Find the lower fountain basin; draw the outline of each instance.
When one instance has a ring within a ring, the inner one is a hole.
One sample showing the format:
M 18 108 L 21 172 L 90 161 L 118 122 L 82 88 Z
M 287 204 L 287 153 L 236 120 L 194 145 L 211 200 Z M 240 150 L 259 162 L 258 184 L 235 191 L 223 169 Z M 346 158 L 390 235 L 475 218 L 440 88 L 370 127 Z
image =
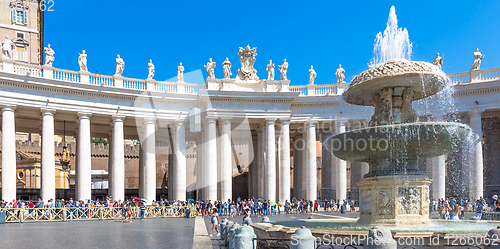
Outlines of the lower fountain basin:
M 370 165 L 370 173 L 364 177 L 385 175 L 404 174 L 424 174 L 418 170 L 418 159 L 429 158 L 446 154 L 457 150 L 462 146 L 472 131 L 467 125 L 458 123 L 446 122 L 418 122 L 414 123 L 378 126 L 354 130 L 336 135 L 327 140 L 327 146 L 332 150 L 334 155 L 342 160 L 358 162 L 368 162 Z

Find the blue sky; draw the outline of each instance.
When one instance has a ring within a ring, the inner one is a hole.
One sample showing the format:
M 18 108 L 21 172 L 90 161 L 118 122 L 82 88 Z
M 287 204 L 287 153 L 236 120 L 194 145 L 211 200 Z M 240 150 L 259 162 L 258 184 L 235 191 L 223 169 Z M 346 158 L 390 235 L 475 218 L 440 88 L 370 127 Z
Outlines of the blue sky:
M 222 78 L 222 63 L 227 56 L 232 63 L 233 78 L 239 66 L 238 47 L 249 45 L 257 48 L 258 55 L 254 66 L 260 78 L 267 78 L 266 66 L 270 58 L 275 63 L 277 79 L 279 75 L 277 67 L 285 58 L 289 61 L 288 77 L 293 85 L 308 84 L 308 68 L 313 64 L 317 73 L 316 84 L 330 84 L 335 82 L 335 71 L 340 63 L 346 71 L 346 80 L 350 80 L 357 74 L 367 69 L 367 64 L 372 57 L 374 40 L 377 33 L 385 29 L 390 7 L 395 5 L 399 26 L 408 29 L 410 39 L 413 43 L 413 60 L 432 61 L 437 52 L 445 55 L 443 70 L 448 73 L 469 71 L 472 64 L 472 54 L 477 46 L 485 56 L 481 68 L 500 67 L 500 1 L 289 1 L 170 1 L 142 1 L 54 0 L 54 11 L 45 13 L 45 44 L 50 43 L 56 54 L 55 67 L 78 71 L 77 57 L 83 48 L 87 51 L 89 71 L 111 75 L 115 73 L 115 57 L 119 53 L 126 63 L 123 76 L 143 79 L 147 78 L 147 64 L 151 58 L 156 67 L 156 80 L 168 80 L 175 77 L 179 62 L 183 62 L 186 72 L 202 70 L 185 76 L 185 82 L 202 83 L 206 75 L 203 65 L 211 58 L 217 63 L 215 74 L 217 78 Z

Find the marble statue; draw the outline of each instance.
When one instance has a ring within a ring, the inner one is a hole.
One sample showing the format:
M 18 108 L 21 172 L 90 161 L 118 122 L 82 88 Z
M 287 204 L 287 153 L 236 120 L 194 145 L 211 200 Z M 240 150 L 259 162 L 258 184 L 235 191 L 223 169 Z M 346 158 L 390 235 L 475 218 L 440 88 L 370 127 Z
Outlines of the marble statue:
M 124 70 L 124 66 L 125 64 L 123 59 L 119 57 L 121 56 L 118 53 L 116 60 L 116 70 L 115 75 L 120 76 L 121 76 Z
M 269 64 L 267 66 L 266 70 L 268 73 L 268 78 L 267 80 L 269 81 L 274 80 L 275 70 L 275 66 L 272 62 L 272 60 L 269 60 Z
M 411 123 L 418 122 L 418 117 L 412 107 L 412 103 L 414 100 L 415 91 L 411 88 L 408 87 L 403 90 L 402 95 L 403 104 L 402 111 L 402 118 L 401 123 Z
M 14 44 L 13 44 L 12 40 L 9 39 L 8 35 L 5 35 L 5 39 L 2 42 L 2 48 L 3 58 L 6 59 L 13 59 L 13 48 Z
M 155 74 L 155 68 L 154 63 L 153 65 L 151 58 L 148 64 L 148 71 L 149 71 L 148 75 L 148 79 L 153 79 L 153 78 Z
M 287 75 L 288 63 L 285 58 L 283 64 L 279 66 L 280 73 L 281 79 L 282 80 L 287 80 Z
M 232 74 L 231 71 L 231 62 L 227 59 L 229 58 L 226 58 L 222 65 L 223 65 L 224 78 L 227 79 L 229 79 Z
M 255 56 L 257 56 L 256 50 L 257 48 L 256 47 L 252 48 L 248 45 L 245 48 L 239 47 L 239 51 L 237 55 L 241 57 L 240 58 L 241 68 L 237 70 L 237 75 L 236 80 L 240 80 L 244 81 L 253 80 L 258 81 L 259 79 L 257 75 L 257 70 L 253 67 L 256 59 Z
M 444 57 L 441 57 L 439 54 L 438 52 L 432 64 L 437 66 L 440 70 L 441 68 L 443 63 Z
M 216 63 L 214 62 L 212 62 L 212 58 L 209 58 L 209 62 L 203 67 L 205 67 L 207 72 L 208 78 L 215 78 L 214 71 L 215 66 L 216 68 Z
M 344 82 L 345 76 L 344 77 L 345 70 L 341 67 L 341 63 L 336 71 L 337 84 Z
M 312 64 L 309 70 L 309 84 L 314 84 L 314 81 L 317 75 L 316 71 L 314 70 Z
M 54 50 L 51 48 L 51 44 L 48 44 L 48 46 L 44 48 L 44 50 L 46 55 L 45 60 L 45 65 L 48 66 L 52 66 L 55 59 L 54 53 L 55 54 Z
M 177 76 L 177 78 L 178 82 L 182 82 L 184 81 L 183 78 L 184 66 L 183 68 L 182 63 L 181 61 L 178 67 Z
M 472 65 L 472 69 L 470 70 L 476 70 L 480 69 L 480 65 L 483 58 L 484 58 L 484 54 L 483 56 L 479 51 L 477 47 L 473 55 L 474 57 L 473 63 Z
M 87 64 L 87 54 L 85 53 L 85 49 L 84 51 L 83 49 L 81 54 L 79 54 L 78 62 L 80 69 L 80 71 L 86 71 L 84 72 L 88 71 Z

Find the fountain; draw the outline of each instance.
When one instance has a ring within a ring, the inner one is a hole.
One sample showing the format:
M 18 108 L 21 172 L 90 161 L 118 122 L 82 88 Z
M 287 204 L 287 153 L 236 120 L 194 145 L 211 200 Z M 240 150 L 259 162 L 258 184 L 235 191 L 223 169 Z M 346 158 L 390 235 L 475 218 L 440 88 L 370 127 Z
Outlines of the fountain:
M 370 166 L 369 171 L 358 184 L 360 193 L 360 217 L 358 224 L 374 224 L 394 226 L 429 225 L 429 187 L 431 180 L 418 168 L 418 160 L 443 155 L 459 149 L 472 131 L 467 125 L 450 122 L 420 122 L 412 106 L 412 102 L 432 96 L 445 88 L 448 78 L 438 67 L 426 62 L 410 61 L 411 47 L 408 37 L 408 32 L 397 27 L 394 5 L 391 9 L 388 23 L 383 35 L 379 33 L 374 51 L 376 55 L 371 62 L 375 65 L 353 78 L 343 95 L 344 101 L 351 104 L 375 107 L 375 112 L 371 119 L 367 128 L 352 130 L 332 137 L 329 144 L 335 156 L 343 160 L 355 162 L 367 162 Z

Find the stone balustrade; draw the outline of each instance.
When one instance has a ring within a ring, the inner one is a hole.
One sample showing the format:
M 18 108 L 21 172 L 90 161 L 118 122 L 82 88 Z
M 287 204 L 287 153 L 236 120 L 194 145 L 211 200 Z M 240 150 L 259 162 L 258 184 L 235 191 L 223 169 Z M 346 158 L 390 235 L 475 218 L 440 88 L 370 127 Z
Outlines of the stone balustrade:
M 32 65 L 21 62 L 0 59 L 1 64 L 0 71 L 34 77 L 38 77 L 76 83 L 98 85 L 105 87 L 114 87 L 147 91 L 163 92 L 187 94 L 197 94 L 202 90 L 236 90 L 232 87 L 227 87 L 228 84 L 234 84 L 234 79 L 214 80 L 205 84 L 200 84 L 180 82 L 170 82 L 129 78 L 120 76 L 111 76 L 81 71 L 75 71 L 56 68 L 45 66 Z M 310 96 L 318 96 L 341 95 L 346 87 L 348 83 L 319 85 L 314 84 L 289 86 L 280 81 L 267 82 L 263 81 L 265 91 L 299 92 L 299 97 Z M 447 74 L 453 85 L 483 82 L 500 79 L 500 68 L 495 68 L 491 69 L 480 69 L 467 72 Z

